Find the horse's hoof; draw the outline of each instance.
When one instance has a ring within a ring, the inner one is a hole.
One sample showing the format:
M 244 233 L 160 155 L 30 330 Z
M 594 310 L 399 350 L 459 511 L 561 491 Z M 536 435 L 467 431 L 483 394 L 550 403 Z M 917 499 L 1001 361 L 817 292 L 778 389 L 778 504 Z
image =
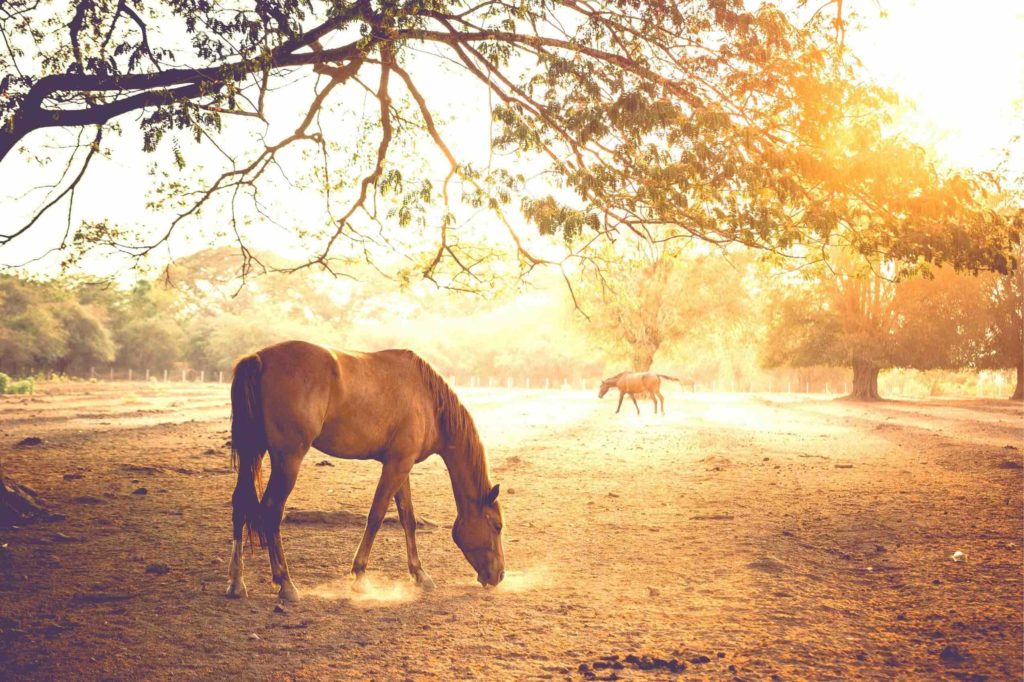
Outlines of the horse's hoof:
M 364 593 L 368 590 L 367 579 L 364 572 L 359 574 L 353 574 L 353 580 L 351 588 L 353 592 L 360 593 Z
M 415 576 L 417 586 L 424 591 L 433 591 L 436 587 L 435 583 L 429 575 L 422 571 Z
M 279 592 L 279 598 L 284 601 L 293 603 L 300 601 L 300 596 L 298 591 L 291 582 L 287 582 L 282 585 Z
M 247 598 L 247 590 L 243 581 L 239 580 L 236 582 L 231 582 L 226 591 L 226 596 L 229 598 Z

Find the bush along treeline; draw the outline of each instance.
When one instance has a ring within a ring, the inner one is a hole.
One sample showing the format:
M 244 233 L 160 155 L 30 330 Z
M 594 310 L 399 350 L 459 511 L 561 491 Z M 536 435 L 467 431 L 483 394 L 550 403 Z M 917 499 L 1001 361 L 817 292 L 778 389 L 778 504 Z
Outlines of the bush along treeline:
M 185 336 L 178 322 L 161 309 L 161 293 L 148 283 L 143 282 L 127 290 L 81 281 L 58 282 L 27 280 L 4 275 L 0 280 L 0 372 L 9 377 L 47 376 L 52 373 L 85 376 L 95 367 L 127 360 L 136 354 L 160 346 L 164 336 L 171 335 L 176 339 Z M 180 359 L 179 346 L 165 347 L 167 357 L 154 357 L 155 367 L 170 367 Z M 8 393 L 20 385 L 15 382 L 7 382 Z
M 0 395 L 7 394 L 31 394 L 34 390 L 34 379 L 30 377 L 26 379 L 16 381 L 4 373 L 0 372 Z
M 497 298 L 447 295 L 428 283 L 401 288 L 369 270 L 354 281 L 308 271 L 294 275 L 268 274 L 240 281 L 235 249 L 208 249 L 178 261 L 161 277 L 127 286 L 72 278 L 42 281 L 0 275 L 0 370 L 12 377 L 48 377 L 54 374 L 85 378 L 162 378 L 199 377 L 227 379 L 234 361 L 241 355 L 279 341 L 298 338 L 335 347 L 368 350 L 396 347 L 413 348 L 448 376 L 468 385 L 472 376 L 485 386 L 490 378 L 503 386 L 509 376 L 519 383 L 529 378 L 534 386 L 599 377 L 605 364 L 591 343 L 572 326 L 572 314 L 559 290 L 523 296 L 511 291 Z

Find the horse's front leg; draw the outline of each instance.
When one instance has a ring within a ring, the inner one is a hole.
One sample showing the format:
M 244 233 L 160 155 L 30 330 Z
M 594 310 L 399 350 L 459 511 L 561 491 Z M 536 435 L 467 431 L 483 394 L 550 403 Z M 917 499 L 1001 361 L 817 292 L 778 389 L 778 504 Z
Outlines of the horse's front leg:
M 635 407 L 637 411 L 637 414 L 640 415 L 640 411 L 635 395 L 636 394 L 630 393 L 630 397 L 633 402 Z
M 404 530 L 406 541 L 409 571 L 420 587 L 427 590 L 433 590 L 435 586 L 434 582 L 421 566 L 417 551 L 415 534 L 416 528 L 416 520 L 411 499 L 411 490 L 408 474 L 395 495 L 395 500 L 400 520 Z
M 411 464 L 407 464 L 402 460 L 389 460 L 384 463 L 382 471 L 367 518 L 366 527 L 352 564 L 352 573 L 355 579 L 356 590 L 361 589 L 370 552 L 376 535 L 383 521 L 391 501 L 406 478 L 411 468 Z
M 617 414 L 619 413 L 625 396 L 625 393 L 620 391 L 620 392 L 616 413 Z

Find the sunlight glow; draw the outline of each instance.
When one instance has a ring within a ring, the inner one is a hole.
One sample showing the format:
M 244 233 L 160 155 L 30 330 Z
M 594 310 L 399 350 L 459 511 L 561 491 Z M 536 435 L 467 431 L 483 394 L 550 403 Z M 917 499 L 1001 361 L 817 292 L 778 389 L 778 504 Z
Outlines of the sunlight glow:
M 863 9 L 865 28 L 850 36 L 851 47 L 860 56 L 871 76 L 896 91 L 915 108 L 897 123 L 916 141 L 934 149 L 946 161 L 982 169 L 995 164 L 1013 136 L 1024 131 L 1024 4 L 1007 0 L 982 0 L 970 3 L 954 0 L 913 0 L 883 5 L 884 17 L 878 17 L 871 8 Z

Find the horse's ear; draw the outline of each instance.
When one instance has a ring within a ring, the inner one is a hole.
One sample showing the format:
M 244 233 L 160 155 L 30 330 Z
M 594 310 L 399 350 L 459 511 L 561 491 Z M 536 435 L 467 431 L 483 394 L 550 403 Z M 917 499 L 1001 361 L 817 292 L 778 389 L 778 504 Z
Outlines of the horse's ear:
M 499 493 L 499 484 L 495 484 L 492 488 L 483 499 L 483 504 L 488 505 L 493 504 L 497 498 Z

